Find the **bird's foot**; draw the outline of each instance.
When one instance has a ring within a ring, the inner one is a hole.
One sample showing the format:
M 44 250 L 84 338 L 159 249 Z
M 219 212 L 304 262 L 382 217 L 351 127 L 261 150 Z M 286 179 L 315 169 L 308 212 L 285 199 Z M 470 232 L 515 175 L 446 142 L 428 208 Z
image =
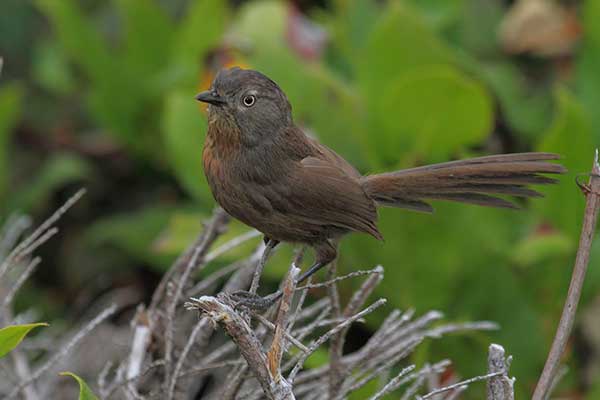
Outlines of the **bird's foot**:
M 234 302 L 236 308 L 244 307 L 254 311 L 262 311 L 266 310 L 276 303 L 282 296 L 282 292 L 278 291 L 271 294 L 263 297 L 254 293 L 246 291 L 237 291 L 230 294 L 229 296 Z

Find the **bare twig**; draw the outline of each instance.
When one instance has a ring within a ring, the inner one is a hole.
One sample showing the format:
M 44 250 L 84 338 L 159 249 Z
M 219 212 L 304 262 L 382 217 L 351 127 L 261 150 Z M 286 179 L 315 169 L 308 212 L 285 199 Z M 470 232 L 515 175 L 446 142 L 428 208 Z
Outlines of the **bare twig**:
M 379 299 L 364 310 L 350 317 L 338 325 L 327 332 L 312 343 L 309 347 L 309 352 L 302 355 L 290 373 L 288 379 L 292 383 L 308 357 L 320 346 L 328 340 L 332 336 L 357 320 L 372 312 L 379 307 L 386 303 L 386 299 Z
M 400 386 L 412 380 L 415 380 L 411 386 L 405 391 L 400 400 L 406 400 L 414 396 L 423 384 L 426 378 L 433 373 L 442 373 L 450 364 L 450 360 L 444 360 L 432 365 L 427 364 L 419 371 L 411 374 L 397 381 L 396 385 L 389 390 L 394 390 Z
M 400 380 L 409 373 L 415 369 L 414 364 L 403 369 L 379 391 L 375 395 L 370 398 L 370 400 L 378 400 L 386 394 L 394 390 L 394 389 Z
M 235 275 L 231 277 L 233 279 L 245 274 L 240 274 L 238 270 L 246 268 L 255 264 L 259 261 L 263 252 L 262 250 L 264 245 L 261 243 L 257 250 L 248 258 L 243 260 L 237 261 L 216 271 L 209 276 L 199 281 L 196 285 L 186 292 L 187 297 L 196 297 L 206 291 L 220 279 L 234 271 L 238 271 L 238 276 Z M 227 285 L 237 288 L 244 286 L 239 284 L 241 282 L 233 282 L 229 281 Z M 223 290 L 227 292 L 228 290 Z
M 125 377 L 129 382 L 128 386 L 130 393 L 137 394 L 137 390 L 134 378 L 140 375 L 141 368 L 144 362 L 151 336 L 150 320 L 144 307 L 139 305 L 134 319 L 135 325 L 134 334 Z
M 27 216 L 15 215 L 11 215 L 5 223 L 0 234 L 0 259 L 4 259 L 9 251 L 14 247 L 19 238 L 23 233 L 26 230 L 31 226 L 32 220 Z
M 267 243 L 264 247 L 263 253 L 258 264 L 257 265 L 253 277 L 249 291 L 252 294 L 256 294 L 259 287 L 260 281 L 261 276 L 266 263 L 270 256 L 274 248 L 278 243 L 274 241 L 269 239 Z
M 288 323 L 287 329 L 291 331 L 296 323 L 301 312 L 308 294 L 308 290 L 300 290 L 301 294 L 299 300 L 293 313 L 290 317 Z M 300 268 L 306 251 L 306 246 L 302 246 L 297 252 L 294 259 L 293 263 L 296 267 Z M 307 279 L 307 284 L 312 284 L 312 276 Z
M 454 400 L 459 399 L 463 392 L 467 390 L 468 388 L 468 386 L 462 386 L 455 389 L 454 390 L 454 391 L 447 396 L 446 396 L 444 400 Z
M 113 366 L 113 361 L 107 361 L 102 369 L 99 374 L 97 380 L 97 384 L 99 389 L 99 393 L 101 398 L 106 399 L 108 391 L 107 384 L 108 375 Z
M 376 367 L 369 373 L 360 379 L 350 383 L 348 387 L 343 388 L 338 398 L 343 398 L 349 393 L 358 389 L 363 386 L 368 382 L 384 372 L 389 369 L 398 362 L 403 359 L 407 356 L 414 350 L 416 346 L 422 342 L 422 339 L 417 339 L 413 342 L 408 344 L 402 352 L 388 360 L 384 360 L 380 365 Z
M 85 189 L 81 189 L 70 198 L 32 233 L 29 237 L 24 240 L 18 245 L 14 249 L 0 265 L 0 281 L 12 264 L 17 263 L 36 248 L 31 246 L 36 242 L 38 246 L 41 244 L 38 240 L 41 236 L 45 234 L 47 230 L 51 228 L 53 224 L 61 218 L 63 214 L 76 203 L 85 193 Z M 46 239 L 50 238 L 46 235 Z
M 349 325 L 334 334 L 331 338 L 329 353 L 330 368 L 329 369 L 329 385 L 328 390 L 329 398 L 334 399 L 337 395 L 342 385 L 344 370 L 343 366 L 341 362 L 343 350 L 343 335 Z M 327 287 L 328 294 L 331 300 L 332 314 L 333 318 L 341 318 L 345 316 L 342 312 L 337 284 L 333 283 Z M 328 275 L 328 280 L 334 280 L 337 274 L 338 260 L 337 258 L 329 264 Z M 339 240 L 334 245 L 339 250 Z
M 285 346 L 283 340 L 287 328 L 288 318 L 297 278 L 301 270 L 292 263 L 286 278 L 283 290 L 283 295 L 280 304 L 275 325 L 275 331 L 271 345 L 267 355 L 267 359 L 270 373 L 276 383 L 279 383 L 285 386 L 287 390 L 291 393 L 291 385 L 289 385 L 281 374 L 281 362 Z
M 534 400 L 545 400 L 548 395 L 568 339 L 572 330 L 573 324 L 583 285 L 589 261 L 589 257 L 596 225 L 600 203 L 600 165 L 598 161 L 598 151 L 597 149 L 588 184 L 582 188 L 586 195 L 586 204 L 580 240 L 567 297 L 556 333 L 541 376 L 532 398 Z
M 25 356 L 22 352 L 16 349 L 11 352 L 11 356 L 14 362 L 14 369 L 17 376 L 20 380 L 26 380 L 31 374 L 31 368 Z M 25 400 L 36 400 L 40 399 L 37 388 L 32 384 L 25 386 L 21 389 Z
M 25 248 L 21 252 L 18 257 L 15 261 L 21 261 L 26 257 L 31 254 L 39 247 L 45 243 L 51 238 L 59 232 L 58 228 L 52 227 L 46 231 L 33 241 Z
M 164 365 L 164 360 L 156 360 L 144 368 L 138 375 L 122 380 L 118 380 L 111 385 L 107 390 L 107 392 L 104 398 L 107 399 L 111 398 L 117 391 L 122 388 L 128 392 L 125 392 L 129 394 L 136 398 L 141 397 L 135 392 L 131 392 L 131 387 L 128 385 L 132 382 L 144 376 L 156 368 Z
M 231 307 L 223 303 L 216 298 L 211 296 L 203 296 L 197 299 L 193 298 L 185 305 L 188 310 L 193 309 L 197 309 L 203 312 L 212 320 L 221 324 L 224 329 L 237 345 L 242 355 L 247 362 L 254 375 L 259 382 L 265 394 L 271 399 L 275 399 L 275 395 L 271 386 L 272 380 L 267 365 L 266 355 L 261 351 L 261 345 L 256 336 L 244 319 Z
M 203 259 L 211 245 L 220 233 L 228 219 L 226 215 L 221 209 L 217 209 L 213 214 L 213 218 L 202 235 L 203 239 L 194 250 L 181 275 L 178 280 L 176 290 L 167 306 L 166 311 L 167 324 L 165 335 L 165 352 L 164 356 L 165 362 L 165 378 L 164 382 L 165 388 L 168 392 L 171 381 L 171 367 L 173 347 L 174 324 L 176 308 L 182 295 L 184 286 L 193 272 L 197 268 L 199 264 L 204 265 Z
M 448 333 L 452 333 L 460 331 L 469 331 L 476 330 L 485 331 L 498 330 L 500 326 L 496 323 L 491 321 L 478 321 L 476 322 L 451 323 L 440 326 L 435 328 L 429 329 L 425 332 L 426 336 L 431 337 L 438 338 Z
M 562 365 L 557 372 L 555 376 L 551 386 L 548 392 L 550 397 L 551 396 L 557 386 L 569 371 L 569 367 L 566 365 Z
M 350 326 L 346 326 L 332 338 L 331 345 L 332 349 L 329 353 L 336 356 L 332 358 L 332 366 L 330 390 L 329 394 L 332 399 L 336 398 L 340 392 L 343 385 L 345 372 L 339 361 L 341 359 L 345 342 Z M 373 273 L 367 277 L 361 286 L 354 294 L 342 312 L 342 318 L 346 318 L 354 314 L 363 306 L 367 299 L 383 278 L 383 269 L 380 265 L 373 269 Z
M 154 292 L 149 309 L 151 313 L 159 308 L 159 304 L 163 301 L 166 294 L 169 283 L 173 281 L 174 277 L 183 273 L 190 264 L 190 260 L 194 255 L 199 247 L 206 241 L 207 232 L 217 216 L 222 220 L 222 224 L 221 229 L 227 223 L 228 217 L 222 209 L 218 208 L 213 211 L 213 218 L 204 231 L 198 237 L 194 243 L 188 247 L 186 251 L 179 257 L 164 275 Z
M 335 278 L 321 282 L 316 283 L 312 283 L 297 287 L 296 290 L 298 291 L 306 289 L 318 289 L 323 288 L 348 279 L 366 275 L 378 274 L 380 273 L 379 266 L 372 269 L 353 271 L 345 275 L 335 277 Z
M 244 378 L 248 370 L 248 363 L 235 366 L 228 375 L 226 380 L 227 384 L 223 392 L 220 396 L 220 400 L 235 400 L 240 389 L 244 381 Z
M 21 273 L 21 274 L 14 284 L 10 288 L 3 302 L 3 308 L 6 309 L 10 308 L 13 300 L 17 292 L 25 282 L 30 276 L 41 261 L 41 257 L 35 257 L 27 266 Z
M 500 376 L 505 373 L 503 370 L 498 372 L 490 373 L 485 375 L 479 376 L 474 377 L 463 381 L 434 390 L 419 398 L 425 400 L 430 398 L 440 393 L 443 393 L 449 391 L 458 389 L 462 387 L 467 386 L 471 383 L 483 380 L 486 380 Z
M 246 363 L 246 361 L 242 359 L 226 361 L 221 362 L 213 363 L 205 365 L 198 367 L 191 368 L 185 371 L 182 371 L 178 376 L 181 377 L 192 375 L 214 370 L 218 368 L 221 368 L 234 366 L 238 366 Z
M 184 348 L 177 362 L 173 373 L 171 379 L 170 385 L 169 385 L 167 398 L 172 399 L 174 395 L 175 387 L 181 371 L 184 365 L 188 355 L 192 347 L 195 342 L 199 332 L 208 324 L 208 320 L 202 318 L 194 327 Z
M 261 235 L 260 231 L 251 230 L 240 235 L 235 237 L 207 254 L 205 257 L 204 262 L 208 263 L 216 259 L 224 254 L 241 245 L 252 239 Z
M 302 351 L 306 353 L 309 349 L 307 347 L 294 337 L 287 330 L 283 333 L 287 340 Z M 271 322 L 260 314 L 256 313 L 252 313 L 252 316 L 258 321 L 269 329 L 274 332 L 276 329 L 276 325 Z
M 135 318 L 135 326 L 134 333 L 126 376 L 128 380 L 138 375 L 139 375 L 149 341 L 150 333 L 149 321 L 145 310 L 143 306 L 139 306 Z

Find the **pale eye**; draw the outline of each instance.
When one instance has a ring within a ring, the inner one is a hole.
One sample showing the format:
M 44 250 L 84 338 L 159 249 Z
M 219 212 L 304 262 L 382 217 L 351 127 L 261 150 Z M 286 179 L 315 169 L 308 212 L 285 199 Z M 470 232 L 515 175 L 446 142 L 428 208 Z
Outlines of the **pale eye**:
M 255 103 L 256 99 L 254 95 L 248 95 L 243 98 L 243 102 L 246 107 L 252 107 Z

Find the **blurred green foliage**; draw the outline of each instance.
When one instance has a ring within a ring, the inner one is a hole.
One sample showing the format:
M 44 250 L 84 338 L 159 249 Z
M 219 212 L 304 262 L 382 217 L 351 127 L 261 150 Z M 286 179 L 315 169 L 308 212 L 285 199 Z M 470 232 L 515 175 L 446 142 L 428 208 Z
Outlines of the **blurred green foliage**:
M 149 266 L 160 272 L 196 235 L 213 202 L 201 169 L 201 150 L 206 128 L 205 114 L 192 97 L 213 75 L 222 55 L 228 62 L 258 69 L 278 82 L 291 99 L 295 120 L 366 173 L 489 153 L 540 150 L 560 153 L 570 171 L 558 185 L 541 189 L 547 197 L 524 204 L 525 211 L 515 212 L 439 203 L 433 216 L 397 210 L 381 210 L 380 228 L 387 240 L 383 244 L 358 234 L 348 238 L 342 245 L 341 268 L 345 270 L 383 264 L 387 278 L 378 295 L 386 296 L 395 308 L 442 309 L 450 319 L 487 319 L 500 322 L 501 331 L 426 345 L 416 359 L 451 357 L 462 377 L 483 371 L 486 345 L 491 341 L 502 343 L 515 358 L 513 369 L 521 396 L 528 393 L 543 363 L 561 307 L 580 228 L 583 199 L 573 183 L 574 174 L 589 171 L 594 147 L 600 143 L 600 74 L 600 2 L 584 1 L 579 12 L 582 31 L 581 44 L 568 56 L 509 55 L 502 50 L 496 34 L 508 7 L 500 0 L 329 1 L 326 8 L 309 9 L 310 20 L 327 31 L 328 41 L 316 57 L 306 57 L 291 44 L 292 6 L 280 1 L 249 1 L 236 9 L 219 0 L 180 1 L 118 0 L 109 1 L 37 0 L 31 5 L 11 5 L 16 10 L 39 14 L 39 29 L 26 73 L 14 72 L 0 83 L 0 191 L 5 215 L 14 207 L 37 211 L 60 189 L 73 182 L 86 182 L 89 187 L 109 188 L 102 197 L 118 197 L 123 204 L 103 204 L 80 238 L 70 238 L 70 249 L 95 249 L 93 266 L 102 259 L 101 250 L 117 249 L 120 266 Z M 66 129 L 75 143 L 94 147 L 109 142 L 128 161 L 111 170 L 111 158 L 91 157 L 74 145 L 35 160 L 26 172 L 18 171 L 14 154 L 36 154 L 14 136 L 19 125 L 37 131 L 39 136 L 59 136 Z M 289 249 L 268 265 L 267 273 L 276 281 L 289 261 Z M 566 385 L 575 383 L 584 358 L 576 355 L 570 359 L 573 370 Z M 600 246 L 594 246 L 590 275 L 597 278 Z M 599 279 L 590 279 L 586 287 L 586 301 L 600 289 Z M 228 238 L 247 229 L 235 223 Z M 86 270 L 88 279 L 102 272 Z M 246 247 L 230 259 L 250 251 Z

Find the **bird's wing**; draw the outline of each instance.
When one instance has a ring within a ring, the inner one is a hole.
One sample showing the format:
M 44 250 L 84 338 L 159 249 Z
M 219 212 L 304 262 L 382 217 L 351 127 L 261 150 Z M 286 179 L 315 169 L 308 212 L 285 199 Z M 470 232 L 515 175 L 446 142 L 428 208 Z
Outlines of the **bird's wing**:
M 310 139 L 318 155 L 318 158 L 330 163 L 336 167 L 340 169 L 349 176 L 359 179 L 363 176 L 348 162 L 344 158 L 328 147 L 318 142 L 314 139 Z
M 368 233 L 380 240 L 382 237 L 376 226 L 377 214 L 375 203 L 366 195 L 357 178 L 348 175 L 343 169 L 326 159 L 311 156 L 305 158 L 291 170 L 287 184 L 285 198 L 286 202 L 282 205 L 285 209 L 280 211 L 291 217 L 315 225 L 329 225 L 360 232 Z

